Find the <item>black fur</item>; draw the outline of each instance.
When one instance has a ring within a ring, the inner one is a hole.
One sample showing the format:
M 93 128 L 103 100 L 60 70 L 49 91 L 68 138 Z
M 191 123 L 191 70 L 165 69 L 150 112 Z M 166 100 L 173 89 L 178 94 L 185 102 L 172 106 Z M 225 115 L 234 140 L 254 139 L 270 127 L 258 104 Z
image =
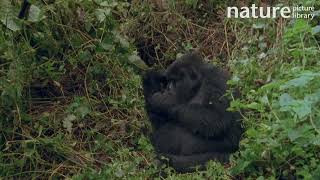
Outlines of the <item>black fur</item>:
M 23 19 L 23 18 L 27 18 L 31 4 L 27 1 L 29 0 L 23 0 L 23 2 L 21 6 L 20 12 L 19 13 L 18 18 Z
M 194 170 L 195 165 L 203 168 L 207 160 L 216 160 L 222 162 L 227 162 L 230 154 L 237 150 L 242 132 L 242 129 L 239 120 L 239 114 L 225 111 L 229 105 L 228 100 L 223 96 L 227 88 L 226 83 L 228 75 L 211 65 L 204 63 L 200 57 L 194 54 L 188 54 L 183 56 L 172 64 L 164 71 L 150 71 L 146 73 L 143 79 L 143 86 L 147 112 L 150 120 L 153 127 L 152 142 L 158 154 L 168 158 L 171 166 L 179 172 L 186 172 Z

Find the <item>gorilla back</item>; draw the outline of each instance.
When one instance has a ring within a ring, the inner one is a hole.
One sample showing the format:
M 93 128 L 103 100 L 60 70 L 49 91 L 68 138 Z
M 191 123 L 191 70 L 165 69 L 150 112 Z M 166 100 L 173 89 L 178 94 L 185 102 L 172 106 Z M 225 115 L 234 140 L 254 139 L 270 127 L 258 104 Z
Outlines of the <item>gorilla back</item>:
M 240 121 L 240 117 L 238 113 L 225 111 L 230 104 L 224 95 L 227 89 L 226 82 L 228 77 L 225 73 L 213 66 L 205 63 L 198 55 L 192 54 L 188 54 L 183 56 L 170 65 L 166 70 L 160 71 L 150 71 L 145 74 L 143 78 L 143 85 L 145 100 L 145 107 L 153 128 L 153 133 L 151 139 L 157 153 L 169 159 L 169 165 L 179 172 L 188 172 L 194 170 L 197 165 L 202 169 L 208 160 L 216 160 L 223 163 L 228 161 L 230 154 L 238 150 L 239 143 L 242 132 Z

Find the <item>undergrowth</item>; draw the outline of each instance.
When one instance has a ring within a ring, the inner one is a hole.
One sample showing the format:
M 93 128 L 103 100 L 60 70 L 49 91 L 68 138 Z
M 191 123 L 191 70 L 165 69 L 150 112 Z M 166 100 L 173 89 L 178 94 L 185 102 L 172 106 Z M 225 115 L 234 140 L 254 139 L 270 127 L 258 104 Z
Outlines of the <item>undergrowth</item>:
M 153 149 L 147 137 L 150 130 L 144 112 L 139 73 L 146 67 L 139 57 L 135 48 L 124 34 L 121 25 L 129 15 L 130 4 L 124 1 L 66 1 L 62 0 L 50 1 L 32 1 L 28 18 L 24 19 L 17 19 L 21 1 L 12 0 L 10 1 L 0 1 L 0 18 L 1 22 L 0 43 L 0 130 L 0 177 L 7 179 L 53 179 L 68 178 L 81 179 L 146 178 L 157 177 L 164 172 L 170 177 L 175 178 L 181 177 L 168 168 L 161 170 L 156 165 Z M 197 178 L 214 176 L 227 177 L 221 165 L 213 163 L 209 167 L 212 171 L 198 173 Z M 181 178 L 194 178 L 190 175 L 185 175 Z
M 256 20 L 246 20 L 224 19 L 224 7 L 234 1 L 202 1 L 198 0 L 170 1 L 169 7 L 154 7 L 149 4 L 110 0 L 80 1 L 65 0 L 47 1 L 33 1 L 28 18 L 23 20 L 17 18 L 20 2 L 16 0 L 6 1 L 0 0 L 0 19 L 1 23 L 0 42 L 0 177 L 6 179 L 58 179 L 62 178 L 83 179 L 150 179 L 164 177 L 168 179 L 287 179 L 295 177 L 299 179 L 320 179 L 320 173 L 320 119 L 320 83 L 319 43 L 320 39 L 319 12 L 314 20 L 292 20 L 286 21 L 282 19 Z M 241 98 L 233 99 L 230 109 L 241 111 L 246 132 L 241 143 L 240 151 L 232 157 L 232 163 L 228 165 L 210 162 L 206 171 L 184 174 L 177 174 L 170 168 L 158 166 L 153 149 L 148 139 L 150 128 L 143 108 L 144 104 L 141 90 L 140 73 L 147 68 L 138 55 L 144 60 L 154 58 L 146 64 L 156 64 L 163 67 L 167 65 L 166 61 L 174 59 L 178 52 L 185 52 L 196 47 L 206 59 L 231 70 L 233 75 L 228 85 L 241 91 Z M 319 8 L 318 1 L 310 0 L 308 5 Z
M 299 179 L 319 179 L 320 171 L 319 160 L 320 140 L 320 66 L 319 57 L 320 53 L 319 38 L 319 13 L 314 20 L 293 19 L 286 22 L 282 19 L 268 20 L 254 20 L 239 22 L 244 29 L 251 28 L 249 32 L 250 40 L 242 43 L 237 55 L 230 61 L 233 77 L 229 84 L 240 89 L 242 94 L 242 98 L 234 100 L 231 104 L 231 108 L 242 109 L 244 116 L 244 123 L 246 127 L 246 132 L 241 143 L 241 148 L 235 165 L 231 170 L 231 174 L 248 179 L 291 179 L 295 177 Z M 302 5 L 319 7 L 316 1 L 308 1 Z
M 128 7 L 127 2 L 112 1 L 75 1 L 35 2 L 30 9 L 29 18 L 25 20 L 16 19 L 20 5 L 20 1 L 1 1 L 1 10 L 0 55 L 0 101 L 1 105 L 0 114 L 0 126 L 1 130 L 0 141 L 0 176 L 7 178 L 12 177 L 19 178 L 69 177 L 87 168 L 97 169 L 106 165 L 121 167 L 135 166 L 140 163 L 140 168 L 145 166 L 149 163 L 144 157 L 145 152 L 136 151 L 132 152 L 141 136 L 140 129 L 145 126 L 143 110 L 143 100 L 140 93 L 140 79 L 131 64 L 139 59 L 134 50 L 133 46 L 119 33 L 117 20 L 125 15 L 122 10 Z M 138 153 L 141 158 L 133 159 Z

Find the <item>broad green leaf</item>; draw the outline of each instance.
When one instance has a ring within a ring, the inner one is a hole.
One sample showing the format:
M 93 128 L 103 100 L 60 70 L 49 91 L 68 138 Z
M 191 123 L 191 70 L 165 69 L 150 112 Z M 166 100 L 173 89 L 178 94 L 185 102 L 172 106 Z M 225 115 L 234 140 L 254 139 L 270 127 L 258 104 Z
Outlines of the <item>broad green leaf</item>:
M 10 1 L 6 0 L 0 0 L 0 19 L 1 23 L 9 29 L 13 31 L 16 31 L 21 30 L 21 24 L 18 19 L 17 16 L 17 12 L 15 8 L 11 5 Z
M 1 19 L 1 22 L 9 29 L 13 31 L 16 31 L 21 30 L 21 26 L 17 19 L 10 17 L 6 17 L 8 18 Z
M 291 105 L 294 101 L 294 100 L 289 94 L 285 93 L 281 95 L 279 99 L 279 103 L 281 107 L 285 107 Z
M 309 102 L 312 104 L 316 104 L 316 103 L 320 102 L 320 89 L 318 89 L 315 93 L 306 95 L 304 98 L 304 101 Z
M 245 106 L 250 109 L 257 110 L 260 112 L 263 112 L 264 110 L 262 105 L 256 102 L 253 102 L 247 105 Z
M 311 104 L 309 102 L 301 101 L 297 101 L 297 105 L 293 107 L 294 112 L 297 114 L 300 119 L 310 114 L 311 114 Z
M 42 13 L 39 7 L 35 6 L 36 5 L 31 5 L 30 8 L 29 12 L 28 21 L 35 22 L 37 22 L 45 18 L 45 17 Z
M 103 49 L 107 51 L 111 51 L 116 47 L 112 44 L 104 43 L 101 43 L 100 45 L 102 48 Z
M 79 54 L 79 61 L 83 63 L 88 62 L 92 57 L 92 55 L 89 50 L 84 50 L 86 51 L 81 51 Z
M 320 32 L 320 25 L 318 25 L 312 28 L 312 34 L 314 35 Z
M 315 73 L 308 71 L 306 72 L 305 72 L 301 74 L 300 73 L 300 77 L 293 79 L 287 82 L 279 88 L 282 90 L 287 89 L 291 87 L 304 87 L 312 80 L 317 76 L 320 76 L 320 73 Z
M 280 111 L 292 111 L 296 113 L 300 119 L 310 114 L 311 112 L 311 103 L 310 101 L 300 100 L 296 100 L 292 98 L 289 94 L 285 93 L 286 94 L 282 94 L 279 99 Z
M 288 136 L 291 142 L 292 141 L 293 142 L 294 141 L 298 138 L 301 137 L 301 132 L 298 131 L 293 129 L 289 129 L 288 132 Z
M 147 69 L 148 67 L 145 63 L 137 54 L 137 52 L 134 53 L 128 57 L 129 62 L 133 64 L 139 68 L 142 69 Z
M 109 7 L 116 7 L 118 4 L 118 2 L 114 2 L 104 1 L 105 2 L 102 2 L 101 1 L 100 6 Z
M 106 18 L 106 17 L 110 15 L 111 11 L 111 9 L 107 8 L 105 9 L 97 9 L 95 12 L 95 14 L 99 22 L 103 22 Z
M 130 44 L 126 38 L 121 35 L 117 32 L 113 32 L 115 38 L 115 42 L 116 41 L 120 43 L 122 47 L 127 48 L 131 47 L 130 46 Z
M 111 52 L 111 51 L 115 50 L 115 45 L 113 44 L 115 44 L 114 40 L 114 36 L 109 36 L 105 37 L 99 45 L 98 47 L 101 47 L 103 50 Z

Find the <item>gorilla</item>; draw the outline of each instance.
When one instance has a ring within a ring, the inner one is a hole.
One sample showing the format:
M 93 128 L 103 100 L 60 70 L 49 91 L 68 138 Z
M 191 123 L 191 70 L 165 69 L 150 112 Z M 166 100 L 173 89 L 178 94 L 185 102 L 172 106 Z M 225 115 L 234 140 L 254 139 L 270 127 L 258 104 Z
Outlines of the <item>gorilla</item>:
M 189 172 L 193 171 L 197 168 L 203 169 L 207 161 L 214 160 L 224 163 L 229 162 L 229 155 L 238 150 L 239 143 L 242 132 L 239 113 L 225 111 L 229 105 L 229 101 L 224 95 L 227 89 L 226 83 L 228 76 L 224 72 L 213 66 L 205 63 L 199 55 L 193 53 L 189 53 L 172 63 L 166 70 L 160 71 L 150 70 L 143 77 L 143 89 L 145 100 L 145 107 L 153 128 L 153 132 L 151 136 L 151 141 L 158 155 L 164 157 L 169 160 L 169 165 L 174 168 L 177 172 Z

